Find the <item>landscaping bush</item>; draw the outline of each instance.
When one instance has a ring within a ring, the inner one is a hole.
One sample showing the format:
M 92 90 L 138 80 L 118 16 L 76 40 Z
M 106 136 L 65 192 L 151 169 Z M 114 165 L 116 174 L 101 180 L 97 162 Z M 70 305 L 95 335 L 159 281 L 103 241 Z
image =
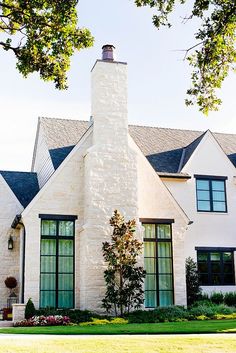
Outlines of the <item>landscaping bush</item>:
M 128 318 L 129 323 L 151 323 L 179 321 L 186 320 L 188 317 L 188 312 L 184 307 L 180 306 L 171 306 L 167 307 L 160 307 L 153 310 L 145 311 L 140 310 L 136 311 L 133 312 L 126 316 L 127 320 Z
M 34 305 L 30 297 L 29 300 L 27 302 L 25 309 L 25 319 L 30 319 L 32 317 L 36 314 L 36 310 Z
M 216 304 L 220 304 L 224 303 L 224 294 L 221 292 L 213 292 L 210 296 L 210 301 L 211 299 L 212 303 Z
M 196 304 L 190 308 L 189 309 L 188 311 L 189 315 L 189 319 L 193 319 L 192 320 L 196 319 L 201 316 L 205 316 L 208 318 L 213 318 L 215 315 L 220 314 L 231 314 L 236 310 L 233 308 L 231 308 L 223 304 L 221 304 L 219 305 L 207 302 L 205 305 L 204 302 L 200 302 L 197 306 Z
M 40 309 L 36 311 L 36 315 L 40 316 L 41 315 L 47 316 L 54 315 L 58 315 L 67 316 L 69 317 L 71 322 L 73 323 L 77 323 L 78 324 L 82 322 L 91 322 L 93 317 L 94 318 L 103 319 L 108 319 L 109 317 L 108 315 L 104 316 L 93 313 L 87 310 L 71 309 L 59 309 L 51 308 L 47 307 L 47 308 Z
M 41 315 L 42 316 L 34 316 L 29 319 L 26 319 L 15 323 L 14 326 L 21 326 L 25 327 L 32 326 L 52 326 L 67 325 L 71 322 L 70 321 L 69 317 L 65 316 L 58 315 L 52 316 L 54 315 L 49 316 L 45 316 Z
M 236 292 L 227 292 L 229 293 L 225 293 L 224 298 L 224 303 L 228 305 L 229 306 L 236 306 Z
M 128 322 L 129 321 L 122 318 L 117 318 L 117 317 L 115 318 L 110 320 L 110 321 L 106 319 L 100 319 L 92 318 L 92 321 L 90 322 L 84 322 L 80 323 L 80 326 L 93 326 L 98 325 L 115 324 L 127 324 Z

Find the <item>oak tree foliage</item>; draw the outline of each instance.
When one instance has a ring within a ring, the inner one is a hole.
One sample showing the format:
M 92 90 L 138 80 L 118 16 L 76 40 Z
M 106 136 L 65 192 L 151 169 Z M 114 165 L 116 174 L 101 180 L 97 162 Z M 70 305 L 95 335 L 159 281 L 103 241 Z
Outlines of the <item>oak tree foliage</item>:
M 127 222 L 124 221 L 124 217 L 115 209 L 114 214 L 110 220 L 110 224 L 113 228 L 113 233 L 111 237 L 111 242 L 104 242 L 102 247 L 104 260 L 106 261 L 107 267 L 104 272 L 104 276 L 106 284 L 106 291 L 105 296 L 102 302 L 102 306 L 109 312 L 114 312 L 116 316 L 122 316 L 126 313 L 129 313 L 131 309 L 138 309 L 143 304 L 144 298 L 143 283 L 145 275 L 144 269 L 137 263 L 139 254 L 143 251 L 143 244 L 135 236 L 135 230 L 136 224 L 134 219 Z
M 189 105 L 197 104 L 200 111 L 207 115 L 209 111 L 217 110 L 222 101 L 216 96 L 216 90 L 220 88 L 225 78 L 231 70 L 235 71 L 236 67 L 236 0 L 140 0 L 135 0 L 136 6 L 148 6 L 156 11 L 153 20 L 154 25 L 158 28 L 162 26 L 170 27 L 169 15 L 174 11 L 175 6 L 187 3 L 193 4 L 191 12 L 186 20 L 191 20 L 195 18 L 200 19 L 201 23 L 200 27 L 195 35 L 196 41 L 192 47 L 186 50 L 186 57 L 193 69 L 192 76 L 192 87 L 187 90 L 187 95 L 186 104 Z
M 70 59 L 75 50 L 90 47 L 93 43 L 93 38 L 88 28 L 77 28 L 77 12 L 76 10 L 77 0 L 0 0 L 0 45 L 4 50 L 11 51 L 15 54 L 17 61 L 17 69 L 26 77 L 31 73 L 38 72 L 43 80 L 50 81 L 54 81 L 56 88 L 61 89 L 67 88 L 66 78 L 66 74 L 70 66 Z

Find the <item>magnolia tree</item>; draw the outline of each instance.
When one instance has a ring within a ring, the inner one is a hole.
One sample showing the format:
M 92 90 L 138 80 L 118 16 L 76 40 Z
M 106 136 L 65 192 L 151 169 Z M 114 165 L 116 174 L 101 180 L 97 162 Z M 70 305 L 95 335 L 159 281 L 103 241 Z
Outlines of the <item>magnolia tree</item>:
M 104 258 L 107 264 L 107 268 L 104 272 L 104 276 L 106 284 L 106 292 L 105 297 L 102 302 L 102 306 L 109 312 L 114 311 L 116 316 L 122 316 L 126 313 L 129 313 L 131 309 L 138 309 L 143 304 L 144 298 L 143 284 L 145 275 L 143 267 L 137 265 L 138 256 L 142 251 L 143 243 L 135 238 L 135 232 L 136 224 L 134 219 L 127 222 L 124 221 L 124 218 L 116 209 L 113 216 L 110 220 L 110 224 L 113 228 L 113 233 L 111 237 L 111 242 L 104 242 L 102 248 Z

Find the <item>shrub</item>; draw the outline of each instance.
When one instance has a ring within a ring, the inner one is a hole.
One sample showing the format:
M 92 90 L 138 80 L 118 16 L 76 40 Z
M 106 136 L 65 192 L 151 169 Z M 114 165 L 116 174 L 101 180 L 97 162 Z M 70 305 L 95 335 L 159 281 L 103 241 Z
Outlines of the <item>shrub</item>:
M 70 321 L 69 317 L 65 316 L 58 315 L 52 316 L 54 315 L 49 316 L 45 316 L 41 315 L 42 316 L 34 316 L 29 319 L 26 319 L 15 323 L 14 326 L 25 326 L 23 327 L 30 326 L 52 326 L 67 325 L 71 322 Z
M 16 281 L 15 277 L 9 276 L 11 277 L 7 277 L 4 282 L 7 288 L 12 289 L 16 287 L 17 285 L 17 279 Z
M 78 324 L 82 322 L 91 322 L 93 317 L 94 318 L 103 319 L 107 319 L 110 317 L 106 315 L 101 315 L 94 313 L 91 312 L 87 310 L 71 309 L 57 309 L 48 307 L 42 309 L 36 310 L 36 315 L 40 316 L 41 315 L 47 316 L 54 315 L 58 315 L 67 316 L 69 317 L 71 322 L 74 323 Z
M 210 296 L 210 301 L 211 299 L 212 303 L 218 304 L 222 304 L 224 301 L 224 294 L 221 292 L 213 292 Z
M 180 306 L 170 306 L 166 307 L 159 307 L 154 310 L 154 313 L 159 322 L 163 322 L 168 321 L 170 322 L 175 321 L 178 319 L 184 319 L 188 317 L 188 313 L 186 309 L 184 307 Z
M 116 317 L 116 318 L 111 319 L 110 321 L 106 319 L 102 319 L 92 318 L 92 321 L 88 322 L 84 322 L 80 323 L 80 326 L 93 326 L 98 325 L 115 324 L 127 324 L 128 322 L 128 320 L 124 320 L 126 319 Z
M 187 300 L 187 306 L 191 305 L 200 298 L 201 292 L 201 290 L 199 280 L 199 276 L 197 268 L 197 263 L 190 257 L 189 256 L 186 260 L 185 264 L 186 270 L 186 280 Z
M 153 310 L 145 311 L 140 310 L 136 311 L 133 312 L 126 316 L 130 324 L 131 323 L 154 323 L 170 321 L 185 321 L 188 317 L 188 312 L 184 307 L 180 306 L 170 306 L 168 307 L 160 307 Z
M 225 292 L 224 299 L 224 303 L 228 305 L 229 306 L 236 306 L 236 292 L 227 292 L 226 294 Z
M 129 323 L 154 323 L 159 322 L 159 321 L 155 315 L 155 314 L 154 310 L 142 311 L 144 310 L 136 310 L 125 316 L 127 318 Z
M 32 298 L 29 298 L 26 305 L 25 310 L 25 319 L 29 319 L 33 317 L 36 313 L 36 310 L 34 305 L 31 299 Z

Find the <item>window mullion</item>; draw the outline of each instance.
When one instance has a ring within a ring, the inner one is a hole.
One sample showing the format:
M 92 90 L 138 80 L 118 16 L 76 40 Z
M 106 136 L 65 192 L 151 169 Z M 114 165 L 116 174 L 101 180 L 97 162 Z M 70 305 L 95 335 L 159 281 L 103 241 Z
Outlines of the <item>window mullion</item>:
M 210 211 L 214 211 L 213 206 L 213 193 L 212 186 L 212 182 L 213 181 L 209 180 L 209 190 L 210 204 Z
M 59 221 L 56 221 L 56 308 L 58 308 L 58 275 L 59 259 Z

